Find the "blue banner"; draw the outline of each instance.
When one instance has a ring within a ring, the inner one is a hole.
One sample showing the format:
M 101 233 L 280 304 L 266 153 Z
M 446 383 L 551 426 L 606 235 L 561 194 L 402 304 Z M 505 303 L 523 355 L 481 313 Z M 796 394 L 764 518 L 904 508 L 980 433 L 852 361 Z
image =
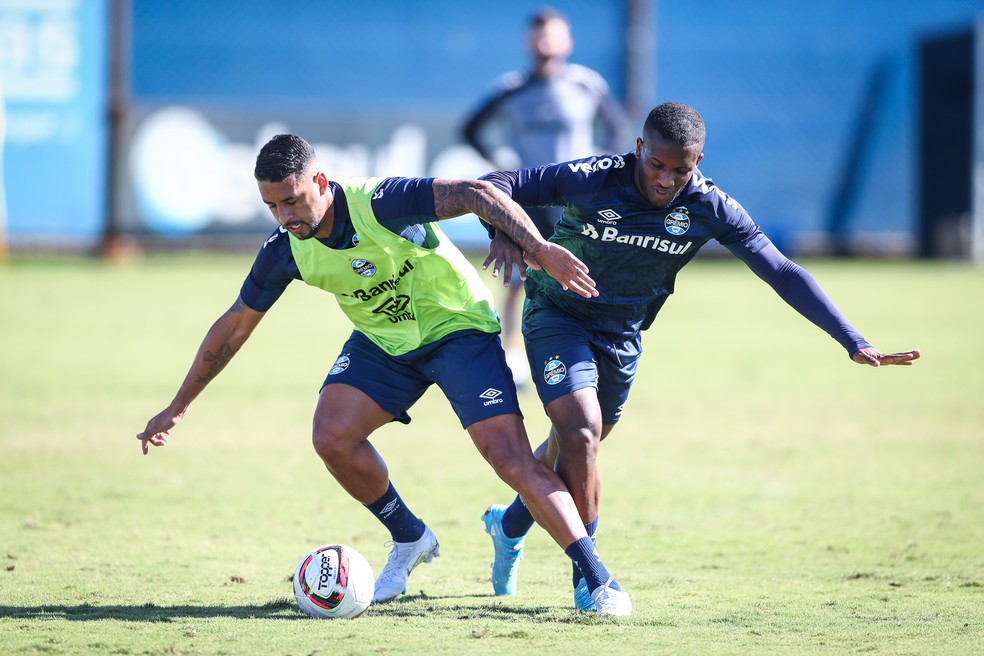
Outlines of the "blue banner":
M 102 233 L 105 220 L 107 149 L 107 94 L 108 0 L 0 0 L 0 134 L 3 151 L 2 193 L 8 242 L 13 246 L 20 243 L 78 246 L 94 243 Z

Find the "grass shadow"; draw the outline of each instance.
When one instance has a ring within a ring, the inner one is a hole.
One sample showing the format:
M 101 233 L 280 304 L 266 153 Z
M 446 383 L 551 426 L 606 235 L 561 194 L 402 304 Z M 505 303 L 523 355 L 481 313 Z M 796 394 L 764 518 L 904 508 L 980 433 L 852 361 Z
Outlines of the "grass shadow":
M 233 606 L 184 604 L 171 606 L 148 603 L 140 605 L 95 605 L 87 603 L 76 605 L 0 606 L 0 619 L 42 620 L 61 619 L 72 621 L 94 621 L 111 620 L 131 622 L 166 623 L 182 619 L 209 618 L 308 620 L 307 616 L 300 611 L 293 599 L 285 598 L 264 603 Z M 487 595 L 464 595 L 432 596 L 421 593 L 416 595 L 402 595 L 393 601 L 371 605 L 363 617 L 400 618 L 436 618 L 500 620 L 510 622 L 518 619 L 547 623 L 584 623 L 601 619 L 593 614 L 578 613 L 569 607 L 509 605 Z
M 77 605 L 0 606 L 0 618 L 29 619 L 65 619 L 75 621 L 117 620 L 135 622 L 169 622 L 184 618 L 204 618 L 227 617 L 243 619 L 305 619 L 293 600 L 287 598 L 262 604 L 250 604 L 238 606 L 181 605 L 167 606 L 150 603 L 139 605 L 96 605 L 85 603 Z

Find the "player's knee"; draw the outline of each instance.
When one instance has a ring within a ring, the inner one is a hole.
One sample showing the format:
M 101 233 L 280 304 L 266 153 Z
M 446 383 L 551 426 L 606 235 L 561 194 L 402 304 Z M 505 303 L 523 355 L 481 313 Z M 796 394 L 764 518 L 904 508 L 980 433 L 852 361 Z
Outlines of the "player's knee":
M 601 440 L 600 431 L 590 427 L 582 427 L 577 429 L 558 432 L 558 441 L 561 455 L 569 455 L 577 457 L 596 457 Z
M 505 450 L 499 450 L 489 454 L 489 459 L 498 477 L 515 490 L 530 478 L 531 468 L 540 464 L 528 453 L 511 453 Z
M 313 447 L 318 455 L 329 468 L 343 464 L 350 456 L 351 450 L 350 443 L 341 427 L 331 421 L 316 421 L 313 429 L 312 440 Z

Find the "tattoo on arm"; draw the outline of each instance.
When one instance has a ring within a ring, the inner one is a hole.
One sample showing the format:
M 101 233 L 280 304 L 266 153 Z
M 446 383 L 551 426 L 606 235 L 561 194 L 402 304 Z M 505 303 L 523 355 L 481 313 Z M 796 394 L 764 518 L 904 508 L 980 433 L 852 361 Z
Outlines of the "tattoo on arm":
M 505 194 L 489 184 L 474 183 L 470 181 L 439 181 L 434 182 L 434 189 L 436 216 L 440 219 L 453 218 L 468 212 L 476 214 L 507 235 L 528 254 L 535 255 L 540 249 L 542 240 L 535 226 L 521 207 Z
M 541 240 L 536 228 L 523 209 L 504 193 L 493 188 L 489 191 L 483 191 L 475 195 L 475 206 L 471 210 L 511 238 L 526 253 L 534 257 L 541 248 Z
M 223 343 L 219 348 L 218 353 L 214 354 L 210 351 L 206 351 L 203 355 L 203 361 L 210 363 L 208 372 L 204 375 L 196 376 L 196 382 L 205 384 L 214 379 L 230 360 L 235 353 L 234 349 L 227 343 Z
M 470 211 L 465 202 L 462 184 L 450 183 L 446 181 L 436 180 L 433 186 L 436 215 L 438 219 L 445 219 L 457 217 Z

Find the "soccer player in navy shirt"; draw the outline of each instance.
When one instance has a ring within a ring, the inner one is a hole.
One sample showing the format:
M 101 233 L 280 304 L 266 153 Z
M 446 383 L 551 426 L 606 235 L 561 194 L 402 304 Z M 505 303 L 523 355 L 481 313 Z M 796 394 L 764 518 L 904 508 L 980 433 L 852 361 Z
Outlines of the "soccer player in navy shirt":
M 524 206 L 550 205 L 563 207 L 563 215 L 550 241 L 566 247 L 588 266 L 599 294 L 589 299 L 566 294 L 540 270 L 531 267 L 527 275 L 523 327 L 530 366 L 539 396 L 553 425 L 549 437 L 536 451 L 537 458 L 556 469 L 571 491 L 589 535 L 596 539 L 599 513 L 598 449 L 619 419 L 635 375 L 642 349 L 640 334 L 650 326 L 674 288 L 675 275 L 713 238 L 770 285 L 788 304 L 838 342 L 854 362 L 871 366 L 908 365 L 921 356 L 918 350 L 887 354 L 870 345 L 847 321 L 808 272 L 784 256 L 738 204 L 698 170 L 705 138 L 705 126 L 697 110 L 679 103 L 663 103 L 649 113 L 634 152 L 609 155 L 515 171 L 499 171 L 483 176 Z M 482 517 L 494 543 L 493 584 L 496 594 L 513 594 L 525 536 L 533 522 L 520 494 L 510 506 L 492 505 Z M 489 227 L 494 234 L 486 267 L 494 263 L 493 276 L 505 267 L 505 277 L 522 257 L 521 250 L 499 231 Z M 586 611 L 594 607 L 575 566 L 573 576 L 575 607 Z
M 500 329 L 488 289 L 462 254 L 445 238 L 435 222 L 473 212 L 525 244 L 568 289 L 591 296 L 595 292 L 585 267 L 569 251 L 544 241 L 521 208 L 487 181 L 402 178 L 327 178 L 309 144 L 295 135 L 277 135 L 261 149 L 254 168 L 260 194 L 279 226 L 263 244 L 235 302 L 208 331 L 174 399 L 137 434 L 144 451 L 167 444 L 169 432 L 186 413 L 191 404 L 239 350 L 290 282 L 298 280 L 331 293 L 355 327 L 322 385 L 314 417 L 313 440 L 316 453 L 340 485 L 388 529 L 394 545 L 376 583 L 373 603 L 389 601 L 403 592 L 412 569 L 440 555 L 436 535 L 407 506 L 390 481 L 387 466 L 368 438 L 375 430 L 392 421 L 409 422 L 408 410 L 433 383 L 441 388 L 477 448 L 502 480 L 524 495 L 536 516 L 576 565 L 589 573 L 599 614 L 629 615 L 632 603 L 602 563 L 561 478 L 533 456 L 498 335 Z
M 503 146 L 511 148 L 519 159 L 518 166 L 523 168 L 576 159 L 620 148 L 628 134 L 625 112 L 610 92 L 608 84 L 599 73 L 585 66 L 568 62 L 574 48 L 569 22 L 563 14 L 553 8 L 543 8 L 534 13 L 529 22 L 527 44 L 531 65 L 527 71 L 509 71 L 496 80 L 492 91 L 468 117 L 462 130 L 463 139 L 497 169 L 505 166 L 497 152 Z M 523 287 L 517 284 L 507 287 L 502 309 L 504 347 L 515 378 L 519 383 L 528 380 L 520 339 L 516 333 L 516 315 Z M 561 214 L 561 208 L 543 206 L 524 208 L 545 239 L 550 237 Z

